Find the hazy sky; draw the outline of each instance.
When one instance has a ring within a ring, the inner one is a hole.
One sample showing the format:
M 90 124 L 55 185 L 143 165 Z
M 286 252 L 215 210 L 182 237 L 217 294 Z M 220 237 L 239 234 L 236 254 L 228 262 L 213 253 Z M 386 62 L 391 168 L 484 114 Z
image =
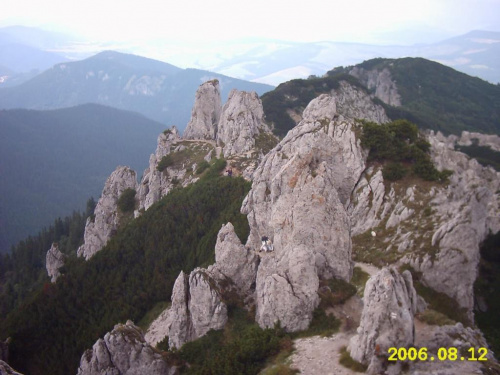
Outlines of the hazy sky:
M 454 36 L 476 29 L 500 31 L 500 0 L 344 0 L 340 1 L 330 0 L 281 1 L 267 0 L 180 0 L 174 1 L 138 0 L 2 0 L 0 16 L 0 26 L 19 24 L 74 32 L 93 38 L 124 41 L 157 38 L 181 41 L 199 42 L 260 37 L 296 41 L 343 41 L 377 43 L 406 42 L 410 43 L 437 41 L 428 39 Z

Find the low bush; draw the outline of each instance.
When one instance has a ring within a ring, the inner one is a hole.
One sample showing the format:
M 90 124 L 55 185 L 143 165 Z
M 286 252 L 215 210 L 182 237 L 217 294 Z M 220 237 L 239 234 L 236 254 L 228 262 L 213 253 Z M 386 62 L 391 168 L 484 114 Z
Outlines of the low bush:
M 135 207 L 135 200 L 136 190 L 131 188 L 126 188 L 122 193 L 118 199 L 117 204 L 117 205 L 119 209 L 122 213 L 128 213 L 133 211 Z

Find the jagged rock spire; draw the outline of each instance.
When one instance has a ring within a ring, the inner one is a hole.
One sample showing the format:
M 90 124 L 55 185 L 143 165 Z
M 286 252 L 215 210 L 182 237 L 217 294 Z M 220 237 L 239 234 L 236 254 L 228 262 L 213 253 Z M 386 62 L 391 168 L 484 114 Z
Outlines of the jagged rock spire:
M 51 247 L 48 251 L 46 255 L 46 269 L 49 277 L 51 277 L 51 283 L 55 283 L 60 274 L 59 270 L 64 264 L 65 259 L 65 255 L 62 253 L 60 251 L 57 243 L 53 243 Z
M 98 202 L 94 211 L 94 217 L 88 218 L 85 226 L 84 243 L 77 251 L 79 257 L 83 256 L 87 261 L 96 253 L 101 250 L 117 229 L 119 225 L 120 217 L 118 210 L 117 202 L 122 193 L 129 188 L 136 190 L 137 188 L 136 172 L 125 166 L 119 166 L 108 178 L 105 184 L 101 197 Z
M 191 118 L 187 126 L 183 136 L 184 139 L 199 139 L 216 140 L 217 128 L 221 114 L 222 105 L 221 104 L 221 98 L 219 81 L 216 79 L 205 82 L 201 85 L 196 92 L 195 101 L 192 111 Z

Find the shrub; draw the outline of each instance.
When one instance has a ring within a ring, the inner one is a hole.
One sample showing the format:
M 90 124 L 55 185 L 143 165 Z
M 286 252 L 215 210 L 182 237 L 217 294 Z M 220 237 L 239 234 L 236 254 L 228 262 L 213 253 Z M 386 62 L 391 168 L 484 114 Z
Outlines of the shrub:
M 396 162 L 392 162 L 385 165 L 382 171 L 384 179 L 391 181 L 396 181 L 401 179 L 406 175 L 407 171 L 405 167 L 400 163 Z
M 201 174 L 202 173 L 211 166 L 210 165 L 206 160 L 203 160 L 198 166 L 195 173 L 197 174 Z
M 119 198 L 117 202 L 117 205 L 119 209 L 122 213 L 128 213 L 133 211 L 135 207 L 135 200 L 136 190 L 131 188 L 126 188 L 122 193 Z
M 164 171 L 166 168 L 172 166 L 174 163 L 174 161 L 171 155 L 172 154 L 167 154 L 161 159 L 157 166 L 157 170 L 160 172 Z
M 342 347 L 340 352 L 341 354 L 339 361 L 339 363 L 343 365 L 343 366 L 352 370 L 356 372 L 364 372 L 367 370 L 367 366 L 356 361 L 352 358 L 347 350 L 346 346 Z

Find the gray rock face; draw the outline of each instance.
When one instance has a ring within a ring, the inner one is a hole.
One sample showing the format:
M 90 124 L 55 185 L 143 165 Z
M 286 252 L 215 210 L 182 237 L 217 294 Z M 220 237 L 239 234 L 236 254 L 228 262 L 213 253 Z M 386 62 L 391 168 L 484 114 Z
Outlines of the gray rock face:
M 236 286 L 237 290 L 241 296 L 246 296 L 250 293 L 252 284 L 255 282 L 257 273 L 258 259 L 254 252 L 244 246 L 236 234 L 231 223 L 224 224 L 218 234 L 215 249 L 215 255 L 216 263 L 208 268 L 209 272 L 214 275 L 219 282 L 223 282 L 227 279 Z
M 59 269 L 64 265 L 65 259 L 65 255 L 59 251 L 57 243 L 53 243 L 51 247 L 48 251 L 46 255 L 46 269 L 49 277 L 51 278 L 51 283 L 55 283 L 57 279 L 60 275 Z
M 435 210 L 435 214 L 438 224 L 432 236 L 432 244 L 440 249 L 434 260 L 429 256 L 422 259 L 409 257 L 411 265 L 422 273 L 424 282 L 435 289 L 456 299 L 460 306 L 467 308 L 470 313 L 473 307 L 473 285 L 477 276 L 477 268 L 479 260 L 479 245 L 485 239 L 489 232 L 496 233 L 500 230 L 500 203 L 496 193 L 500 188 L 500 174 L 492 169 L 483 167 L 474 160 L 459 152 L 453 151 L 453 145 L 448 138 L 439 133 L 435 135 L 431 133 L 429 140 L 432 146 L 432 157 L 439 169 L 451 169 L 455 172 L 450 178 L 450 184 L 445 188 L 437 189 L 431 202 Z
M 263 257 L 258 269 L 255 295 L 257 307 L 256 321 L 263 327 L 271 327 L 279 320 L 284 328 L 291 331 L 306 329 L 312 317 L 312 312 L 319 302 L 318 292 L 319 280 L 335 277 L 349 280 L 352 272 L 350 226 L 346 209 L 351 192 L 365 166 L 365 156 L 354 133 L 354 121 L 337 113 L 336 97 L 324 94 L 312 101 L 304 111 L 301 123 L 289 132 L 285 138 L 265 157 L 255 173 L 252 188 L 242 205 L 242 213 L 247 214 L 251 232 L 246 246 L 259 250 L 261 236 L 267 236 L 273 241 L 275 250 L 272 256 Z
M 187 342 L 194 340 L 206 334 L 209 330 L 213 329 L 217 330 L 223 328 L 227 321 L 227 307 L 222 301 L 216 283 L 212 275 L 206 270 L 197 267 L 188 277 L 185 273 L 181 271 L 174 285 L 172 296 L 172 304 L 170 309 L 162 314 L 162 319 L 155 324 L 156 334 L 151 333 L 149 337 L 157 342 L 161 341 L 165 335 L 169 337 L 169 346 L 179 348 Z
M 84 244 L 78 249 L 77 253 L 79 257 L 83 256 L 87 260 L 89 259 L 103 247 L 116 231 L 119 225 L 120 215 L 118 211 L 117 202 L 123 191 L 129 188 L 136 190 L 137 186 L 136 173 L 128 167 L 120 166 L 107 178 L 101 197 L 98 202 L 94 211 L 94 220 L 88 218 L 86 224 L 84 238 Z
M 158 137 L 156 152 L 150 156 L 148 168 L 144 171 L 143 176 L 137 191 L 137 196 L 139 203 L 139 210 L 143 209 L 147 210 L 153 203 L 157 202 L 160 198 L 168 193 L 173 187 L 171 176 L 157 170 L 158 163 L 162 160 L 162 158 L 171 152 L 174 143 L 180 140 L 180 137 L 177 129 L 174 125 L 172 128 L 162 133 Z M 139 215 L 137 211 L 136 216 Z
M 155 352 L 151 346 L 145 342 L 142 331 L 131 322 L 129 320 L 125 325 L 119 324 L 115 326 L 113 330 L 105 335 L 104 339 L 100 339 L 94 344 L 93 348 L 86 351 L 82 356 L 78 371 L 78 375 L 141 375 L 145 374 L 156 375 L 173 375 L 179 373 L 177 368 L 169 365 L 166 361 L 159 353 Z
M 488 135 L 480 133 L 474 132 L 463 131 L 460 138 L 456 140 L 459 145 L 469 146 L 473 144 L 477 140 L 479 146 L 483 146 L 488 147 L 496 151 L 500 151 L 500 137 L 497 135 Z
M 0 360 L 0 375 L 24 375 L 18 372 L 17 372 L 10 367 L 7 363 L 2 360 Z
M 215 79 L 204 83 L 197 90 L 190 120 L 183 135 L 183 139 L 201 139 L 216 140 L 217 128 L 221 114 L 221 99 L 219 81 Z
M 359 79 L 369 90 L 375 90 L 375 96 L 387 104 L 394 106 L 401 106 L 401 99 L 397 89 L 397 84 L 393 81 L 389 70 L 385 67 L 381 72 L 376 69 L 372 70 L 367 70 L 359 67 L 355 67 L 348 73 L 351 75 Z
M 386 247 L 378 250 L 388 251 L 394 248 L 404 255 L 400 262 L 409 264 L 418 271 L 422 272 L 422 279 L 425 284 L 456 299 L 458 303 L 469 311 L 469 318 L 472 319 L 473 297 L 473 289 L 479 257 L 479 246 L 489 232 L 497 233 L 500 228 L 500 203 L 496 193 L 500 187 L 500 174 L 492 169 L 483 167 L 462 153 L 455 151 L 456 136 L 445 137 L 439 133 L 427 136 L 431 144 L 431 156 L 438 169 L 449 169 L 454 171 L 448 184 L 436 184 L 432 187 L 425 187 L 425 184 L 417 184 L 403 189 L 393 182 L 386 191 L 381 170 L 374 168 L 369 168 L 358 181 L 348 208 L 354 237 L 372 229 L 385 238 Z
M 236 90 L 232 90 L 226 103 L 223 108 L 217 131 L 217 143 L 223 147 L 223 153 L 225 157 L 236 154 L 241 154 L 252 150 L 255 146 L 255 140 L 261 132 L 272 133 L 263 120 L 264 114 L 261 100 L 255 92 L 245 92 Z
M 350 351 L 351 357 L 359 362 L 369 365 L 368 374 L 379 374 L 383 369 L 383 364 L 388 355 L 388 348 L 393 347 L 409 347 L 413 345 L 415 337 L 414 316 L 417 306 L 417 298 L 410 273 L 406 270 L 401 276 L 394 268 L 385 268 L 367 281 L 364 293 L 364 305 L 360 325 L 355 336 L 351 339 L 348 350 Z

